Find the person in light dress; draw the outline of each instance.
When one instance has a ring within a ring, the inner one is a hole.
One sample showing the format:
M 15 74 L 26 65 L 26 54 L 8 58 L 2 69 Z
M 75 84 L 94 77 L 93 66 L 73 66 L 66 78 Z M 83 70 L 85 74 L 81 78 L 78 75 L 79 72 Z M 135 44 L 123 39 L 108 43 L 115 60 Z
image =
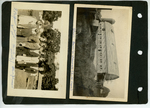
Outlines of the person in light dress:
M 40 20 L 37 20 L 37 18 L 33 16 L 22 15 L 18 15 L 18 22 L 17 27 L 20 28 L 38 28 L 38 26 L 40 26 L 44 23 Z

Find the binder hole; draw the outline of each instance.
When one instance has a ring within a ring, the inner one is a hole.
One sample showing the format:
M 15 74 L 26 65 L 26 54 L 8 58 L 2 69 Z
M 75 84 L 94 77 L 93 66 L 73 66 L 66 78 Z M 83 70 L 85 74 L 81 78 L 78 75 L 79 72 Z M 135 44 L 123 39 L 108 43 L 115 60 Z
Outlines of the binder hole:
M 140 13 L 137 14 L 138 18 L 142 18 L 142 14 Z
M 143 53 L 143 51 L 139 50 L 138 53 L 140 55 L 144 54 Z
M 138 91 L 141 92 L 142 92 L 143 88 L 144 87 L 138 87 Z

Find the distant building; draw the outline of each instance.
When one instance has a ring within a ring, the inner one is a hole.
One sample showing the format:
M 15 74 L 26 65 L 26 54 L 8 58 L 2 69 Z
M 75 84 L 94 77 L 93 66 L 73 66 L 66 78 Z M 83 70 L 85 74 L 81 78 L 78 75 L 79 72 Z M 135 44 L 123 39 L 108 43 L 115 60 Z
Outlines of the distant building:
M 116 21 L 112 20 L 114 22 L 112 23 L 104 21 L 100 22 L 99 22 L 97 31 L 96 32 L 96 46 L 97 44 L 96 51 L 96 67 L 97 73 L 104 73 L 105 75 L 105 80 L 111 80 L 115 79 L 119 77 L 119 73 L 117 57 L 116 48 L 115 38 L 113 26 L 111 25 Z

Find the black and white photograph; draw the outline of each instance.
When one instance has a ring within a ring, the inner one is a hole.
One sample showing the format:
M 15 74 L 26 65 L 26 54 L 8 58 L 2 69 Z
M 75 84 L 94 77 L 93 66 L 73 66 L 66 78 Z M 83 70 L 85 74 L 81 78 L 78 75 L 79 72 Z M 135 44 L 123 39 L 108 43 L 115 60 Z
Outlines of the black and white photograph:
M 66 16 L 67 12 L 68 6 L 63 5 L 49 4 L 43 4 L 21 3 L 14 3 L 12 9 L 12 17 L 11 21 L 14 23 L 10 25 L 11 30 L 10 32 L 10 36 L 12 36 L 12 40 L 13 42 L 11 46 L 10 58 L 9 61 L 14 64 L 12 66 L 13 76 L 11 73 L 11 85 L 8 85 L 13 89 L 19 90 L 36 91 L 43 91 L 43 93 L 49 91 L 57 92 L 58 91 L 62 92 L 63 96 L 65 96 L 65 89 L 64 87 L 62 91 L 62 84 L 64 85 L 66 74 L 66 70 L 65 69 L 67 65 L 67 38 L 66 33 L 67 29 L 67 23 L 69 20 L 65 22 L 65 27 L 63 22 L 66 17 L 66 21 L 68 18 L 69 14 Z M 19 5 L 24 5 L 25 8 L 19 7 Z M 63 63 L 60 61 L 63 56 L 63 60 L 64 59 Z M 56 97 L 60 96 L 61 97 L 62 96 L 58 93 Z M 30 6 L 34 7 L 36 8 L 30 8 Z M 66 34 L 65 35 L 64 34 L 64 30 Z M 41 7 L 45 7 L 45 9 L 43 8 Z M 63 82 L 60 81 L 64 80 Z M 38 5 L 38 7 L 35 6 Z M 64 66 L 63 68 L 61 67 Z M 61 75 L 61 80 L 60 78 Z
M 31 89 L 52 90 L 57 90 L 58 88 L 56 86 L 59 80 L 60 79 L 56 78 L 59 70 L 59 63 L 60 43 L 60 38 L 61 34 L 58 28 L 53 29 L 53 23 L 57 22 L 60 24 L 59 18 L 61 18 L 61 11 L 45 11 L 25 10 L 18 10 L 17 21 L 17 27 L 16 48 L 15 73 L 14 88 L 19 89 Z M 60 26 L 59 24 L 58 27 Z
M 130 46 L 131 26 L 132 8 L 130 7 L 105 6 L 101 5 L 93 5 L 75 4 L 74 13 L 73 37 L 72 48 L 72 54 L 70 86 L 70 98 L 73 99 L 101 100 L 108 101 L 127 101 L 128 87 L 129 63 Z

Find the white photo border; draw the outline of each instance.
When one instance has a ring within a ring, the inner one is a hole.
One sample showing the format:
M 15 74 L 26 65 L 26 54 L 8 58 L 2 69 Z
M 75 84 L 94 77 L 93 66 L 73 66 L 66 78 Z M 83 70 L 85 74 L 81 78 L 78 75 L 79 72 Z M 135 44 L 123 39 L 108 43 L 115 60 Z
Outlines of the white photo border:
M 8 73 L 7 92 L 7 96 L 31 97 L 50 98 L 58 98 L 65 99 L 66 97 L 66 88 L 67 64 L 68 46 L 69 20 L 69 11 L 70 5 L 68 4 L 62 4 L 44 3 L 37 3 L 19 2 L 12 2 L 11 5 L 11 12 L 10 35 L 9 55 L 8 68 Z M 60 57 L 59 62 L 60 60 L 59 67 L 59 87 L 58 91 L 48 90 L 32 90 L 18 89 L 14 89 L 15 68 L 15 61 L 16 37 L 16 29 L 17 15 L 17 11 L 18 9 L 22 9 L 43 10 L 58 11 L 62 11 L 61 21 L 62 19 L 61 26 L 61 32 Z
M 105 101 L 114 101 L 127 102 L 128 100 L 128 89 L 129 75 L 129 71 L 130 49 L 130 43 L 131 35 L 132 13 L 132 7 L 122 6 L 117 6 L 105 5 L 101 5 L 85 4 L 75 4 L 74 7 L 73 25 L 72 42 L 72 47 L 71 62 L 71 66 L 70 83 L 70 91 L 69 95 L 70 94 L 69 98 L 72 99 L 90 100 Z M 104 8 L 121 9 L 128 9 L 129 11 L 128 15 L 129 15 L 128 19 L 129 29 L 127 30 L 128 34 L 129 41 L 128 44 L 129 42 L 128 51 L 127 59 L 128 65 L 126 67 L 128 71 L 126 72 L 125 81 L 125 87 L 124 98 L 111 98 L 95 97 L 79 96 L 73 96 L 74 76 L 74 70 L 75 56 L 75 52 L 76 36 L 76 23 L 77 13 L 77 9 L 78 7 L 83 8 Z

